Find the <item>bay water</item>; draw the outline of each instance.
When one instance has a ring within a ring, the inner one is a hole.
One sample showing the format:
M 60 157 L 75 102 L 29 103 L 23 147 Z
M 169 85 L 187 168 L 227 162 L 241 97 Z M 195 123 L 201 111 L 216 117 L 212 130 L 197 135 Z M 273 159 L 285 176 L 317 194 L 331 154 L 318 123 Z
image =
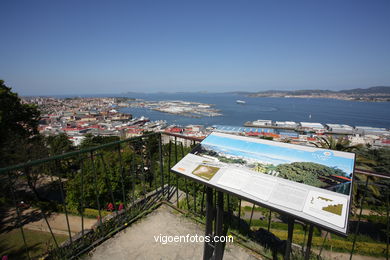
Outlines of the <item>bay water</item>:
M 312 122 L 327 123 L 346 124 L 354 126 L 366 126 L 390 128 L 390 102 L 369 102 L 351 101 L 321 98 L 285 98 L 263 97 L 249 97 L 245 95 L 232 93 L 155 93 L 151 94 L 137 93 L 126 94 L 126 97 L 142 99 L 149 101 L 174 100 L 180 100 L 213 104 L 215 108 L 220 110 L 223 116 L 195 118 L 155 111 L 144 108 L 122 108 L 121 111 L 132 114 L 135 117 L 145 116 L 152 120 L 165 120 L 170 124 L 182 125 L 199 124 L 207 126 L 216 125 L 227 125 L 242 126 L 245 122 L 263 119 L 278 121 Z M 243 100 L 247 104 L 237 104 L 235 100 Z

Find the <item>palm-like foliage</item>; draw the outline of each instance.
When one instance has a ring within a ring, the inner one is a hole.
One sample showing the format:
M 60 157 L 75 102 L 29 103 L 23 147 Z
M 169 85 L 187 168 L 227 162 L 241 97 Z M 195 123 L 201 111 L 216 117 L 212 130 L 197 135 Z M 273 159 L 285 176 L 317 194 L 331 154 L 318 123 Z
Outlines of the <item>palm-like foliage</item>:
M 332 136 L 327 136 L 325 137 L 318 137 L 317 142 L 313 144 L 317 147 L 334 150 L 349 152 L 356 152 L 356 164 L 357 166 L 366 170 L 375 170 L 375 166 L 376 166 L 378 162 L 361 153 L 363 145 L 351 145 L 351 143 L 348 139 L 344 138 L 335 138 Z M 380 197 L 380 191 L 376 185 L 369 184 L 368 188 L 371 194 L 372 194 L 370 200 L 375 202 L 375 197 Z M 369 176 L 359 174 L 355 174 L 354 178 L 357 183 L 365 183 L 368 177 Z M 353 194 L 355 203 L 358 203 L 359 200 L 357 199 L 360 195 L 357 189 L 358 185 L 354 185 Z M 376 182 L 376 178 L 370 177 L 372 181 Z
M 344 138 L 335 138 L 332 136 L 328 136 L 324 137 L 319 137 L 317 138 L 317 142 L 313 143 L 316 147 L 319 147 L 334 150 L 350 152 L 355 150 L 361 147 L 361 145 L 351 145 L 351 143 L 348 139 Z

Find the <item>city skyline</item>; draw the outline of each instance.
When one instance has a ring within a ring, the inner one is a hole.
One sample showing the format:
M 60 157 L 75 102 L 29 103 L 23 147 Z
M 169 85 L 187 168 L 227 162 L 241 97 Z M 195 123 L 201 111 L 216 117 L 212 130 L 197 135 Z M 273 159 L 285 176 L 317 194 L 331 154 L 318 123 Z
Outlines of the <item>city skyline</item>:
M 338 90 L 390 85 L 390 23 L 388 17 L 390 6 L 389 1 L 331 1 L 323 2 L 301 1 L 288 2 L 250 1 L 204 1 L 124 2 L 107 3 L 102 1 L 33 1 L 1 1 L 0 6 L 3 12 L 0 25 L 3 41 L 0 50 L 0 78 L 21 95 L 73 95 L 136 92 L 211 92 L 283 90 L 312 89 Z

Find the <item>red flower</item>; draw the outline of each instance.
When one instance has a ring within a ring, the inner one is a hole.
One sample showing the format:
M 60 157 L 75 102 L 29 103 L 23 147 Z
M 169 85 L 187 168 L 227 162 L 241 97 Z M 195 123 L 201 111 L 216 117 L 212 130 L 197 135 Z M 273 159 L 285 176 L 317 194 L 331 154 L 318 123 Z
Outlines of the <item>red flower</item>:
M 107 207 L 108 212 L 109 211 L 113 211 L 114 209 L 114 207 L 112 203 L 109 203 Z

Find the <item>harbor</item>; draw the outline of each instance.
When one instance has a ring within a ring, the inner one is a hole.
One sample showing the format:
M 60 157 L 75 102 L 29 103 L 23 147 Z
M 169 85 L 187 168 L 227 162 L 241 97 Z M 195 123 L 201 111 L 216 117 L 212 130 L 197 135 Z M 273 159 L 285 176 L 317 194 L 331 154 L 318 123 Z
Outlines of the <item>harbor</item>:
M 364 135 L 390 135 L 389 129 L 383 128 L 364 126 L 352 126 L 344 124 L 334 124 L 330 123 L 322 124 L 324 123 L 303 122 L 283 121 L 261 120 L 257 120 L 253 121 L 249 121 L 243 124 L 245 127 L 260 128 L 268 129 L 285 130 L 290 130 L 294 131 L 298 133 L 315 133 L 321 135 L 321 134 L 352 135 L 357 135 L 355 134 Z
M 138 100 L 133 101 L 129 101 L 128 107 L 133 108 L 145 108 L 161 112 L 195 118 L 210 117 L 223 116 L 219 109 L 216 109 L 213 104 L 209 104 L 197 102 L 191 102 L 179 100 L 167 101 L 154 101 Z
M 149 101 L 133 98 L 69 98 L 65 99 L 36 97 L 37 98 L 24 98 L 23 102 L 34 104 L 39 106 L 42 112 L 40 123 L 38 129 L 42 135 L 54 135 L 62 133 L 67 135 L 74 145 L 79 145 L 87 134 L 106 136 L 116 136 L 122 138 L 128 138 L 141 135 L 146 132 L 160 132 L 197 138 L 203 138 L 214 131 L 258 138 L 271 139 L 277 141 L 287 142 L 305 145 L 312 145 L 322 136 L 330 136 L 347 138 L 353 145 L 366 144 L 373 146 L 389 146 L 390 133 L 389 129 L 382 127 L 360 126 L 352 126 L 347 124 L 285 121 L 259 119 L 237 124 L 229 120 L 232 111 L 241 111 L 246 110 L 247 104 L 243 105 L 234 104 L 233 109 L 220 109 L 217 105 L 204 102 L 186 101 L 177 100 L 173 101 L 162 100 L 158 101 Z M 173 117 L 176 121 L 166 120 Z M 202 123 L 195 121 L 203 119 Z

